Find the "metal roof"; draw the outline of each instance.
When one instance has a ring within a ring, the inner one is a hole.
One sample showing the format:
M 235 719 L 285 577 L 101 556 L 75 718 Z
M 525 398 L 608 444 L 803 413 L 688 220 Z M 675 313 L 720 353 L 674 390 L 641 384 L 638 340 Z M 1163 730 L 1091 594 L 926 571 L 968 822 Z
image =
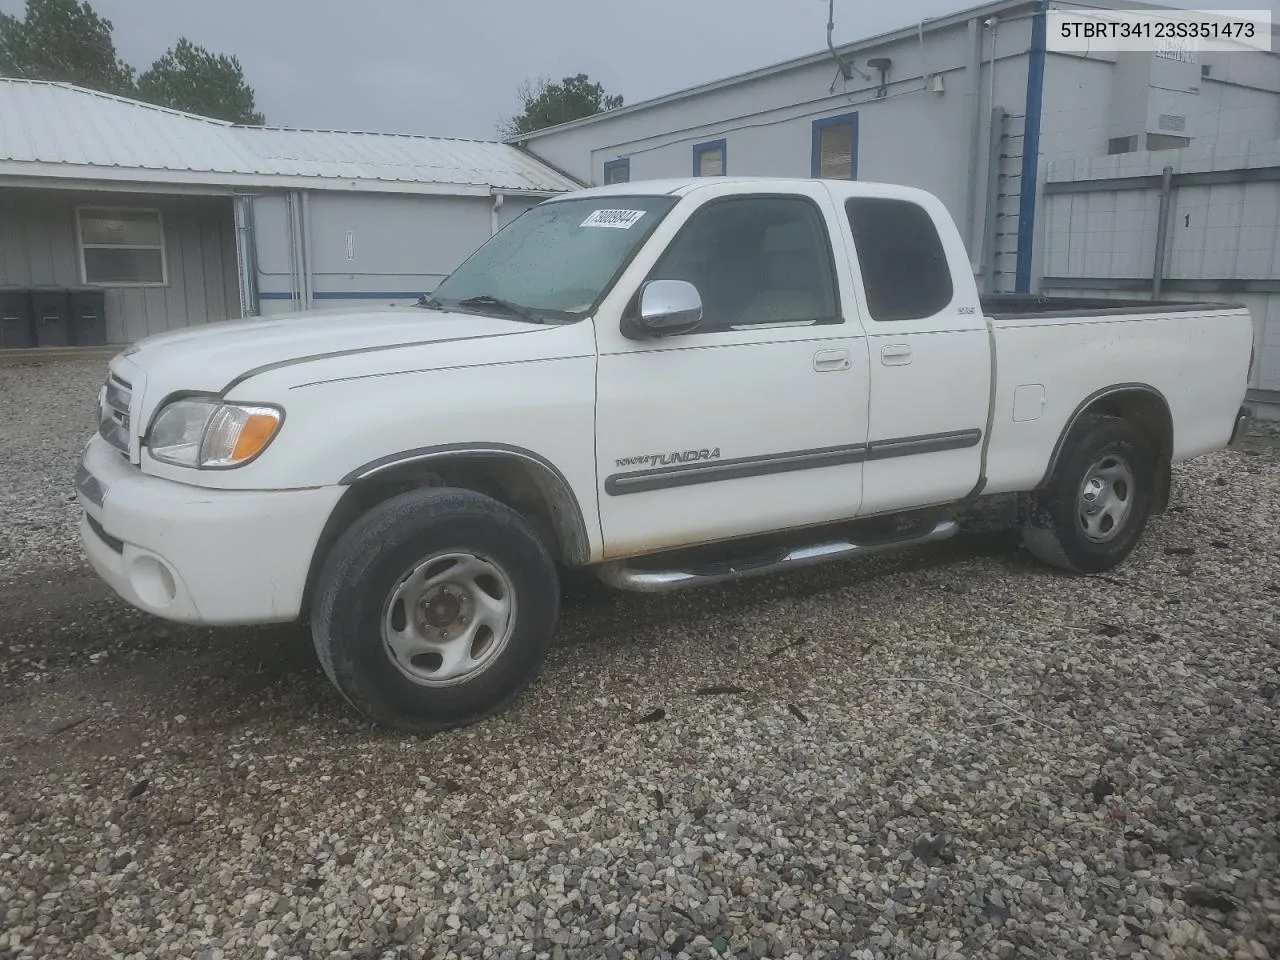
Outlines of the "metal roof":
M 60 83 L 0 78 L 0 176 L 9 176 L 220 187 L 297 187 L 314 189 L 373 190 L 408 193 L 487 194 L 492 190 L 556 193 L 579 188 L 579 183 L 516 147 L 498 142 L 387 134 L 240 126 Z

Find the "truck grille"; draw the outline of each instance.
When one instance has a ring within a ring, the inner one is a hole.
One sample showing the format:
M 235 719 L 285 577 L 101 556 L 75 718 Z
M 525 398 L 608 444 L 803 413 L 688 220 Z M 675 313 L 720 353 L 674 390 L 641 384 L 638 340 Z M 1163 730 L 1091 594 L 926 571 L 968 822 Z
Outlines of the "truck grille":
M 112 373 L 108 378 L 104 388 L 99 428 L 99 433 L 106 441 L 120 450 L 127 456 L 129 452 L 130 434 L 130 419 L 131 385 Z

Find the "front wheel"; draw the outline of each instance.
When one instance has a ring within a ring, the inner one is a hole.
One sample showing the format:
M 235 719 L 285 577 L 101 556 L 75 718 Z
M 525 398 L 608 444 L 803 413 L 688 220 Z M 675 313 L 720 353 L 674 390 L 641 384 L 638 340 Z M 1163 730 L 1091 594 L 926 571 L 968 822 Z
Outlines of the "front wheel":
M 546 653 L 558 615 L 559 586 L 554 562 L 540 539 L 520 515 L 493 499 L 466 490 L 430 489 L 405 493 L 379 505 L 357 520 L 337 542 L 322 569 L 312 608 L 312 636 L 325 673 L 355 708 L 380 724 L 413 733 L 465 725 L 501 709 L 531 680 Z
M 1154 488 L 1155 460 L 1141 433 L 1126 420 L 1105 415 L 1086 415 L 1073 428 L 1048 486 L 1033 496 L 1023 535 L 1024 544 L 1033 555 L 1052 566 L 1078 573 L 1099 573 L 1113 568 L 1125 560 L 1139 541 L 1150 512 Z

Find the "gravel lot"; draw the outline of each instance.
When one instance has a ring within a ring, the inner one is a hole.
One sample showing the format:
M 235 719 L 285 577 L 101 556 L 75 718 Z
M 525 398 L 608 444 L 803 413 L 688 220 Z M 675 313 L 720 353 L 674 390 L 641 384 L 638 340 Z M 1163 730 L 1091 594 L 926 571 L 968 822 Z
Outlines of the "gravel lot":
M 69 484 L 105 365 L 97 361 L 0 369 L 0 861 L 0 957 L 294 958 L 947 957 L 1273 957 L 1280 951 L 1280 457 L 1266 435 L 1178 469 L 1172 512 L 1154 522 L 1142 550 L 1111 577 L 1068 579 L 1037 566 L 1004 534 L 971 535 L 930 550 L 662 599 L 580 592 L 568 597 L 561 639 L 537 684 L 505 715 L 470 729 L 418 741 L 370 728 L 325 682 L 305 634 L 297 629 L 200 630 L 169 625 L 132 611 L 109 595 L 79 561 Z

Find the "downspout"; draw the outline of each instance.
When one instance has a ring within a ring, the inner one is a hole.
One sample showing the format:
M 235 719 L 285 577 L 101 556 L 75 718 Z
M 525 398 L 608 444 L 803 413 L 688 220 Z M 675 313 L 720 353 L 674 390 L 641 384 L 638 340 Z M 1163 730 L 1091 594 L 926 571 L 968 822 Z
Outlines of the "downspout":
M 1032 22 L 1031 46 L 1028 55 L 1028 67 L 1019 206 L 1015 293 L 1030 294 L 1038 185 L 1038 163 L 1042 113 L 1047 37 L 1046 12 L 1051 0 L 1038 0 Z
M 1167 252 L 1169 217 L 1171 210 L 1173 166 L 1167 165 L 1163 167 L 1152 280 L 1152 300 L 1158 302 L 1161 296 Z
M 302 221 L 301 240 L 303 279 L 303 309 L 309 310 L 314 308 L 314 288 L 311 251 L 311 233 L 310 191 L 301 191 L 301 217 Z
M 290 256 L 290 310 L 300 309 L 305 299 L 303 287 L 303 265 L 300 207 L 301 202 L 298 191 L 290 191 L 286 197 L 289 226 Z
M 253 196 L 238 195 L 232 200 L 235 220 L 238 281 L 241 309 L 241 317 L 252 317 L 260 315 L 257 276 L 256 234 L 253 213 Z
M 499 229 L 499 212 L 504 204 L 505 198 L 504 194 L 500 192 L 496 192 L 493 196 L 493 201 L 491 211 L 491 236 L 496 235 Z
M 974 251 L 978 245 L 977 231 L 976 186 L 979 171 L 982 110 L 982 90 L 981 77 L 983 36 L 977 18 L 971 18 L 966 25 L 970 47 L 970 60 L 966 71 L 970 77 L 969 94 L 971 106 L 971 120 L 968 174 L 963 222 L 967 225 L 969 250 Z

